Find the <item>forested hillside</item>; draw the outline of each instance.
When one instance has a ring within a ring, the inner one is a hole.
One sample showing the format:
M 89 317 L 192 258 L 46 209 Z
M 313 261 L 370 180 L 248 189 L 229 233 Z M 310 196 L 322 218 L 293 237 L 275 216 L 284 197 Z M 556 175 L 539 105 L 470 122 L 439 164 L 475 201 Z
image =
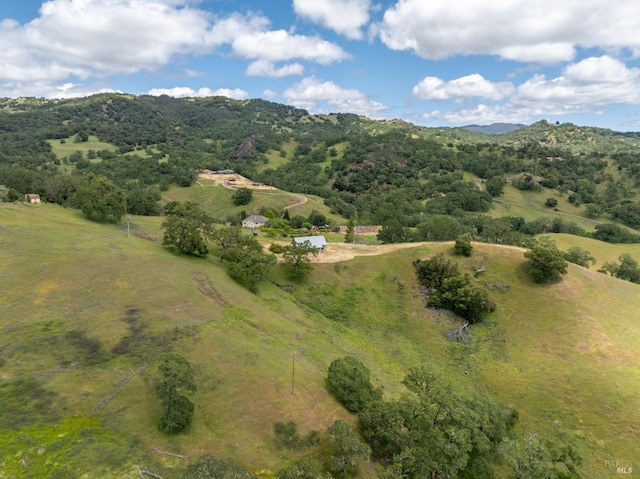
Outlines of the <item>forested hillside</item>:
M 222 97 L 187 99 L 162 97 L 104 94 L 76 100 L 3 99 L 0 105 L 0 196 L 5 200 L 36 192 L 50 202 L 69 204 L 82 179 L 88 175 L 104 176 L 126 192 L 129 213 L 160 214 L 159 194 L 173 184 L 187 187 L 195 180 L 197 169 L 231 169 L 253 179 L 288 191 L 319 195 L 334 214 L 366 224 L 384 225 L 393 219 L 405 228 L 416 228 L 428 217 L 445 215 L 481 236 L 486 216 L 504 193 L 505 186 L 567 198 L 577 215 L 606 222 L 621 222 L 632 228 L 640 228 L 640 209 L 636 196 L 640 173 L 639 135 L 544 121 L 502 135 L 488 135 L 457 128 L 445 129 L 422 128 L 400 121 L 374 121 L 350 114 L 311 115 L 304 110 L 260 100 L 237 101 Z M 572 225 L 561 225 L 554 230 L 576 232 Z M 414 239 L 429 239 L 418 232 Z

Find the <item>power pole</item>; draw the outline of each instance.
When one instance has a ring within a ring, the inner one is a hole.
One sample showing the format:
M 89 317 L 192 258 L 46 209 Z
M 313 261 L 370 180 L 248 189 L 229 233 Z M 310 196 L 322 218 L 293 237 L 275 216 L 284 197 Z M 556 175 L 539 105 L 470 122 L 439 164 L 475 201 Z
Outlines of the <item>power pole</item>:
M 127 215 L 127 237 L 129 240 L 130 236 L 130 215 Z

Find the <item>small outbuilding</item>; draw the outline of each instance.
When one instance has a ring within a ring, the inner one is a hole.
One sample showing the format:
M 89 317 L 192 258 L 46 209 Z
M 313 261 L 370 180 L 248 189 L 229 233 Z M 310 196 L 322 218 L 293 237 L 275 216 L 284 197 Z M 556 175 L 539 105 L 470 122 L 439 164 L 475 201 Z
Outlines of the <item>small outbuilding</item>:
M 265 225 L 270 219 L 266 217 L 261 215 L 257 215 L 253 214 L 255 215 L 251 215 L 242 221 L 242 227 L 247 228 L 259 228 Z
M 300 245 L 308 241 L 312 246 L 316 248 L 321 252 L 325 250 L 327 243 L 326 238 L 322 235 L 315 236 L 308 236 L 294 237 L 292 242 L 296 245 Z
M 40 203 L 41 201 L 40 195 L 36 194 L 25 194 L 25 201 L 31 203 Z

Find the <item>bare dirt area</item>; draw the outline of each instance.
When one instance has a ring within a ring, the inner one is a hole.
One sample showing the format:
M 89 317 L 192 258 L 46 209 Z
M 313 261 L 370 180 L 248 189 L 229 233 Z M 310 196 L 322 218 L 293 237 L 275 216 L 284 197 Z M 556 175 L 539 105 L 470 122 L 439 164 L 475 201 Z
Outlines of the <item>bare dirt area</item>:
M 198 178 L 213 181 L 217 185 L 223 186 L 229 189 L 247 188 L 254 189 L 263 189 L 274 190 L 275 187 L 263 184 L 264 183 L 255 182 L 237 173 L 217 173 L 210 170 L 200 170 L 198 173 Z
M 403 243 L 379 245 L 367 245 L 340 243 L 329 243 L 324 252 L 320 252 L 316 257 L 310 256 L 311 263 L 329 263 L 345 261 L 355 258 L 357 256 L 371 256 L 384 254 L 402 249 L 417 247 L 425 243 Z

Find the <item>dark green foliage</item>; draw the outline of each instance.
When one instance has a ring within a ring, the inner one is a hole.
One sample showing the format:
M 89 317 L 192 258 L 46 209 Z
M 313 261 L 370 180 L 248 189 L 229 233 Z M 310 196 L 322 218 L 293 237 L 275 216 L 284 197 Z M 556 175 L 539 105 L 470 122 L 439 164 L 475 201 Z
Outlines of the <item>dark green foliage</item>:
M 127 211 L 129 214 L 146 216 L 157 216 L 161 214 L 161 208 L 158 202 L 162 198 L 158 187 L 150 187 L 144 188 L 137 184 L 129 184 L 126 189 L 127 207 Z
M 420 241 L 452 241 L 462 234 L 466 232 L 467 229 L 461 220 L 453 216 L 445 215 L 427 215 L 421 223 L 417 225 L 417 230 L 415 240 Z
M 75 197 L 75 203 L 81 208 L 83 213 L 89 218 L 95 221 L 117 223 L 127 211 L 126 198 L 125 192 L 105 177 L 88 175 L 81 183 L 78 187 Z
M 64 174 L 60 174 L 48 180 L 45 191 L 45 198 L 50 202 L 65 206 L 71 206 L 78 187 L 82 180 L 81 177 Z
M 166 408 L 160 420 L 160 429 L 165 432 L 170 433 L 177 433 L 186 429 L 191 425 L 195 409 L 194 405 L 187 397 L 180 395 L 176 395 L 166 404 Z
M 220 252 L 219 257 L 222 262 L 225 258 L 231 260 L 236 255 L 238 249 L 242 249 L 245 245 L 245 236 L 240 227 L 231 226 L 233 227 L 220 228 L 215 231 L 213 238 L 218 247 Z
M 558 204 L 558 203 L 557 199 L 553 198 L 547 198 L 545 202 L 545 205 L 552 208 L 557 206 Z
M 564 258 L 562 252 L 558 250 L 556 246 L 552 244 L 544 244 L 539 242 L 523 254 L 527 260 L 527 267 L 530 275 L 535 282 L 542 283 L 557 280 L 567 272 L 567 263 Z
M 361 442 L 359 437 L 348 423 L 342 420 L 338 420 L 331 426 L 327 430 L 330 452 L 326 462 L 327 470 L 336 478 L 343 478 L 355 476 L 358 471 L 358 466 L 361 459 L 368 459 L 371 453 L 371 449 L 368 445 Z
M 380 477 L 404 477 L 412 479 L 427 477 L 474 477 L 471 471 L 481 471 L 491 478 L 489 463 L 496 459 L 498 445 L 511 435 L 512 412 L 484 396 L 477 396 L 467 399 L 459 396 L 433 372 L 423 366 L 418 368 L 412 368 L 403 382 L 410 393 L 396 401 L 388 402 L 381 401 L 370 403 L 359 415 L 360 426 L 364 437 L 371 447 L 375 457 L 390 465 Z
M 497 197 L 503 194 L 504 187 L 506 184 L 504 177 L 500 176 L 496 176 L 486 182 L 486 189 L 489 194 L 493 197 Z
M 382 399 L 382 391 L 373 387 L 370 380 L 370 371 L 362 362 L 351 356 L 346 356 L 342 358 L 334 360 L 329 367 L 327 381 L 327 385 L 330 392 L 335 396 L 337 400 L 351 412 L 360 412 L 368 403 Z
M 614 262 L 605 262 L 598 271 L 615 277 L 624 280 L 640 284 L 640 268 L 637 261 L 631 257 L 629 253 L 624 253 L 618 257 L 619 265 Z
M 252 201 L 253 197 L 253 190 L 244 187 L 237 190 L 232 196 L 232 200 L 234 205 L 238 206 L 247 205 Z
M 444 254 L 440 253 L 427 260 L 419 260 L 414 263 L 419 282 L 424 288 L 436 289 L 440 288 L 443 283 L 447 278 L 459 276 L 461 274 L 456 264 L 445 258 Z
M 406 230 L 402 225 L 398 219 L 394 217 L 388 220 L 383 224 L 381 229 L 377 235 L 378 240 L 384 243 L 396 243 L 403 242 L 407 240 L 408 234 Z
M 182 479 L 257 479 L 257 476 L 242 468 L 231 459 L 225 461 L 217 459 L 207 453 L 206 455 L 202 456 L 194 463 L 188 466 Z
M 330 479 L 331 475 L 323 471 L 322 466 L 319 462 L 309 459 L 302 459 L 288 467 L 279 471 L 277 475 L 277 479 Z
M 617 225 L 603 223 L 595 226 L 595 231 L 591 236 L 595 239 L 611 243 L 636 243 L 640 242 L 640 235 L 634 234 L 624 228 Z
M 442 286 L 432 293 L 428 301 L 428 305 L 431 306 L 450 310 L 464 319 L 472 323 L 482 320 L 486 314 L 495 311 L 496 304 L 490 300 L 486 290 L 474 285 L 469 275 L 448 278 L 443 282 Z
M 252 292 L 257 293 L 258 289 L 258 284 L 266 279 L 277 261 L 275 256 L 273 255 L 255 251 L 246 251 L 242 250 L 235 256 L 233 264 L 230 266 L 228 271 L 231 278 L 246 286 Z
M 569 262 L 588 268 L 592 263 L 593 265 L 596 263 L 596 259 L 592 256 L 589 251 L 577 246 L 571 246 L 563 255 L 564 259 Z
M 293 243 L 282 248 L 283 256 L 286 263 L 290 266 L 289 275 L 292 279 L 303 279 L 309 275 L 313 271 L 313 267 L 310 263 L 309 255 L 317 256 L 318 252 L 317 248 L 311 245 L 310 241 L 306 241 L 301 244 Z
M 439 254 L 427 260 L 418 261 L 414 263 L 418 281 L 421 285 L 429 290 L 428 305 L 434 307 L 448 309 L 472 323 L 480 321 L 486 314 L 494 311 L 496 307 L 495 303 L 491 301 L 486 290 L 475 285 L 469 275 L 461 273 L 456 264 L 445 258 L 443 254 Z
M 467 257 L 471 256 L 473 251 L 473 247 L 471 243 L 471 237 L 469 234 L 465 234 L 458 237 L 455 242 L 454 249 L 455 253 L 460 255 L 467 256 Z
M 20 198 L 20 194 L 14 189 L 10 188 L 7 193 L 6 197 L 8 202 L 15 202 Z
M 293 421 L 289 421 L 286 423 L 278 422 L 274 423 L 274 429 L 275 441 L 278 446 L 285 447 L 289 449 L 297 449 L 317 445 L 320 440 L 320 434 L 316 431 L 311 431 L 304 437 L 300 436 L 297 429 L 297 424 Z
M 275 254 L 280 254 L 282 253 L 284 249 L 283 245 L 282 245 L 278 243 L 272 243 L 269 247 L 269 251 Z
M 155 386 L 156 397 L 161 400 L 165 409 L 160 422 L 160 427 L 164 432 L 173 433 L 181 432 L 191 424 L 194 413 L 194 404 L 180 393 L 184 392 L 195 392 L 196 388 L 191 366 L 187 359 L 177 353 L 166 353 L 161 356 L 161 361 L 158 367 L 161 377 L 156 381 Z
M 512 467 L 513 472 L 510 479 L 581 479 L 578 469 L 582 462 L 582 458 L 571 445 L 565 445 L 559 448 L 549 442 L 545 444 L 536 433 L 525 439 L 508 438 L 500 446 L 499 450 L 502 460 Z
M 214 237 L 215 231 L 213 227 L 213 219 L 194 203 L 189 200 L 183 203 L 171 204 L 165 209 L 166 215 L 165 219 L 162 224 L 162 228 L 164 231 L 163 244 L 172 248 L 182 253 L 206 257 L 209 251 L 208 246 L 208 242 Z

